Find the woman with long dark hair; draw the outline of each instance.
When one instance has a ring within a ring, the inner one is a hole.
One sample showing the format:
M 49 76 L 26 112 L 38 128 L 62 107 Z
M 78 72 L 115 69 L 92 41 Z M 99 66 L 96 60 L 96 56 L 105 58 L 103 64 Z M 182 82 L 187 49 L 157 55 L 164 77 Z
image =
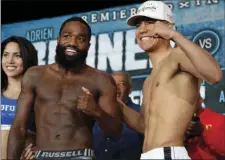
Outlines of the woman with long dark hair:
M 8 38 L 1 43 L 1 157 L 6 160 L 7 141 L 10 128 L 15 116 L 17 100 L 21 91 L 21 84 L 22 78 L 27 69 L 33 66 L 38 65 L 38 59 L 37 52 L 35 48 L 31 42 L 24 38 L 16 36 L 13 36 Z M 30 119 L 29 131 L 30 130 L 34 132 L 35 130 L 34 119 L 33 115 Z M 31 132 L 28 132 L 28 138 L 30 141 L 32 136 Z

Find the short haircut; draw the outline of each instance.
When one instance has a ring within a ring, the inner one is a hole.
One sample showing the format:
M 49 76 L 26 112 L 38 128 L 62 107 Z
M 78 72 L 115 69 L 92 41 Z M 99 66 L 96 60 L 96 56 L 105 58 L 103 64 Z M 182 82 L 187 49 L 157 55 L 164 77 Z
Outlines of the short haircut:
M 132 88 L 132 81 L 131 77 L 128 72 L 122 71 L 115 71 L 114 73 L 113 71 L 111 75 L 115 74 L 119 74 L 124 75 L 127 77 L 129 87 Z
M 3 55 L 3 53 L 8 43 L 13 42 L 17 43 L 20 49 L 20 54 L 23 62 L 23 66 L 24 70 L 23 71 L 23 75 L 27 70 L 27 69 L 33 66 L 39 65 L 38 64 L 38 58 L 37 51 L 33 45 L 30 41 L 23 37 L 16 36 L 12 36 L 4 40 L 1 44 L 1 59 Z M 2 88 L 1 90 L 2 92 L 6 90 L 8 86 L 8 80 L 7 76 L 1 66 L 1 84 Z
M 88 31 L 89 41 L 91 38 L 91 28 L 87 22 L 81 18 L 79 17 L 72 17 L 68 19 L 63 22 L 60 28 L 59 35 L 61 35 L 61 33 L 66 23 L 74 21 L 77 21 L 82 23 L 87 27 Z

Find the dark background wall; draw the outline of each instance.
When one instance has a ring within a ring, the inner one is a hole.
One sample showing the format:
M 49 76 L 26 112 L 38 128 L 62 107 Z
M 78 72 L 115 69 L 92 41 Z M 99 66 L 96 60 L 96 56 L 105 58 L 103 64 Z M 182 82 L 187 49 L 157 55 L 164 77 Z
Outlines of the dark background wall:
M 37 20 L 43 18 L 47 18 L 65 15 L 76 13 L 86 12 L 96 10 L 124 5 L 127 5 L 136 3 L 145 2 L 142 0 L 2 0 L 1 4 L 2 20 L 2 24 L 9 24 L 11 23 L 32 20 Z

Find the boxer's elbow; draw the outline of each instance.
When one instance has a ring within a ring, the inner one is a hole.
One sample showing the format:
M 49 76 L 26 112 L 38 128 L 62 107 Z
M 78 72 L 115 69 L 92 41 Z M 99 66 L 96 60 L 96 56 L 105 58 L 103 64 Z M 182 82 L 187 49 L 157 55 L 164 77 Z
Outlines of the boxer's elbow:
M 215 84 L 221 82 L 222 80 L 222 71 L 219 69 L 220 70 L 216 69 L 215 70 L 215 71 L 209 74 L 211 75 L 208 75 L 208 79 L 207 77 L 206 81 L 211 84 Z
M 222 79 L 222 71 L 219 65 L 217 64 L 213 64 L 215 65 L 201 66 L 198 70 L 200 74 L 201 72 L 201 74 L 205 81 L 206 81 L 211 84 L 219 83 Z
M 215 78 L 213 82 L 215 82 L 212 84 L 217 83 L 222 81 L 222 73 L 221 69 L 217 69 L 215 73 Z

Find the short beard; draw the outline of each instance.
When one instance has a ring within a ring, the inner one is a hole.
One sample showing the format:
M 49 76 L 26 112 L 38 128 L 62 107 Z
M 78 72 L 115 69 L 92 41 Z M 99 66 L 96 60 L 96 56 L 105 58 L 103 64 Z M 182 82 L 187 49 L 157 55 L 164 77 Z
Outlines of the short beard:
M 55 59 L 56 63 L 57 63 L 61 66 L 67 70 L 78 69 L 80 69 L 85 63 L 86 58 L 87 56 L 87 52 L 78 50 L 76 47 L 70 46 L 65 46 L 65 47 L 58 44 L 56 47 L 56 54 Z M 77 54 L 73 56 L 67 56 L 65 53 L 65 51 L 67 47 L 73 48 L 77 50 Z

